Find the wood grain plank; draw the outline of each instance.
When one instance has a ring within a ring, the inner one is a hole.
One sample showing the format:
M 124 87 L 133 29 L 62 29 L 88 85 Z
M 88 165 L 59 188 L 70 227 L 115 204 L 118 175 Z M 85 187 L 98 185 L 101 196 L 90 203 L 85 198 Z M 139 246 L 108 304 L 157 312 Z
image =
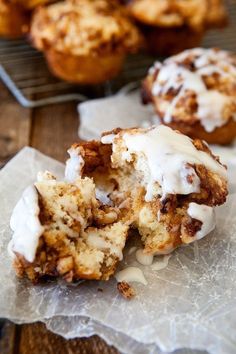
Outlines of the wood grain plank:
M 113 347 L 108 346 L 104 341 L 97 336 L 93 336 L 89 338 L 75 339 L 71 340 L 67 340 L 58 335 L 53 334 L 46 329 L 45 325 L 40 323 L 35 324 L 27 325 L 22 326 L 21 331 L 21 337 L 20 341 L 19 354 L 78 354 L 118 354 L 117 350 Z
M 64 103 L 35 109 L 33 115 L 33 121 L 31 139 L 31 146 L 32 146 L 38 149 L 42 152 L 64 163 L 68 157 L 67 150 L 71 145 L 71 144 L 79 140 L 78 137 L 78 126 L 79 122 L 78 115 L 76 108 L 77 104 L 72 102 L 70 103 Z
M 30 132 L 31 128 L 31 111 L 20 106 L 16 100 L 0 81 L 0 168 L 16 153 L 26 145 L 29 145 Z M 2 327 L 0 342 L 0 354 L 11 354 L 16 353 L 18 345 L 18 339 L 20 335 L 20 327 L 8 321 L 5 321 Z
M 20 106 L 16 101 L 8 92 L 0 81 L 0 167 L 24 146 L 29 144 L 30 133 L 31 125 L 31 111 L 27 109 Z
M 16 334 L 16 325 L 8 321 L 5 321 L 3 325 L 1 330 L 0 345 L 0 353 L 3 354 L 12 354 L 14 353 L 16 341 L 15 342 Z

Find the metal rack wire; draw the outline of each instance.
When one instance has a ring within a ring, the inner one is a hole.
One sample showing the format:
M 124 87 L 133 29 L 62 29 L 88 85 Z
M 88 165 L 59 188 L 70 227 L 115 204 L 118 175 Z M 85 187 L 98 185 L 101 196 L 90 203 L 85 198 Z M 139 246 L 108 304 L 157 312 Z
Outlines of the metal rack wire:
M 49 71 L 43 55 L 30 46 L 25 39 L 19 40 L 0 40 L 0 77 L 2 80 L 22 106 L 31 108 L 55 103 L 75 100 L 82 101 L 96 97 L 106 96 L 116 92 L 128 83 L 140 80 L 145 74 L 148 68 L 152 63 L 154 58 L 141 54 L 129 57 L 121 74 L 118 78 L 101 85 L 90 87 L 79 86 L 70 84 L 57 79 Z M 224 30 L 220 31 L 210 31 L 205 38 L 202 46 L 209 47 L 218 47 L 236 52 L 236 3 L 233 1 L 229 1 L 230 26 Z

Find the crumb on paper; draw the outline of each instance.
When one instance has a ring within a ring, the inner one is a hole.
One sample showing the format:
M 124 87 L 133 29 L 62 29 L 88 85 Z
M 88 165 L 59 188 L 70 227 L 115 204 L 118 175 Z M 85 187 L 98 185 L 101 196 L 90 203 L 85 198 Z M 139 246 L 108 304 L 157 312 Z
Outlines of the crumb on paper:
M 127 283 L 123 281 L 122 282 L 118 282 L 117 284 L 117 288 L 119 292 L 125 299 L 129 300 L 133 298 L 136 294 L 134 288 L 130 285 Z

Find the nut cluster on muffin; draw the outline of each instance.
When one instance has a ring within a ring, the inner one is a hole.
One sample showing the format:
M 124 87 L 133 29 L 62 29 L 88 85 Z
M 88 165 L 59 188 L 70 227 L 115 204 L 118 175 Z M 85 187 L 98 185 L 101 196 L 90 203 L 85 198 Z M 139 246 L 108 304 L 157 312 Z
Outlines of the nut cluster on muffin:
M 64 79 L 72 82 L 90 84 L 99 83 L 107 80 L 117 75 L 121 68 L 127 53 L 137 52 L 142 42 L 141 34 L 128 17 L 125 10 L 115 1 L 99 0 L 95 1 L 89 0 L 72 0 L 58 3 L 37 9 L 33 17 L 31 31 L 31 36 L 35 47 L 44 52 L 46 58 L 52 71 L 58 76 Z
M 223 27 L 227 22 L 227 15 L 223 0 L 136 0 L 132 0 L 128 2 L 128 7 L 132 16 L 136 19 L 137 23 L 143 26 L 143 30 L 146 36 L 148 45 L 151 52 L 155 54 L 168 55 L 174 54 L 188 48 L 198 46 L 206 30 L 210 28 Z
M 48 172 L 39 175 L 38 181 L 27 189 L 13 211 L 11 222 L 11 227 L 14 233 L 8 249 L 14 259 L 14 266 L 19 276 L 26 276 L 34 282 L 46 277 L 61 277 L 69 282 L 80 279 L 97 279 L 108 280 L 115 270 L 122 257 L 127 238 L 131 229 L 136 229 L 139 233 L 132 237 L 140 237 L 144 246 L 143 254 L 150 255 L 166 254 L 183 244 L 188 244 L 202 238 L 215 228 L 215 206 L 224 204 L 227 194 L 227 184 L 226 169 L 211 152 L 205 143 L 199 140 L 194 140 L 163 125 L 147 129 L 137 128 L 123 130 L 119 129 L 104 134 L 100 141 L 93 141 L 73 145 L 69 151 L 70 159 L 66 162 L 65 181 L 59 181 Z
M 168 58 L 162 63 L 156 62 L 149 72 L 143 83 L 143 97 L 144 101 L 153 103 L 156 112 L 162 123 L 177 129 L 191 137 L 203 139 L 209 143 L 224 144 L 230 143 L 236 136 L 236 56 L 229 52 L 217 49 L 210 49 L 197 48 L 185 51 L 175 56 Z

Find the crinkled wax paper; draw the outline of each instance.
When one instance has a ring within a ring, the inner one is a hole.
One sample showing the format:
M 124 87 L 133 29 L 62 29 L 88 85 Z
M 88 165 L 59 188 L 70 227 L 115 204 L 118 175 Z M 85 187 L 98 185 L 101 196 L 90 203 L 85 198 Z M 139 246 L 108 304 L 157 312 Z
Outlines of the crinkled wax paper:
M 140 91 L 136 90 L 126 94 L 122 92 L 118 94 L 107 98 L 95 99 L 79 104 L 78 108 L 80 120 L 79 135 L 82 139 L 88 140 L 99 138 L 102 132 L 111 130 L 118 127 L 123 128 L 152 125 L 153 121 L 157 121 L 151 105 L 146 106 L 141 104 Z
M 1 285 L 0 296 L 0 317 L 8 318 L 18 323 L 44 321 L 50 329 L 68 338 L 98 334 L 109 343 L 114 345 L 122 351 L 131 354 L 159 353 L 159 348 L 164 351 L 171 351 L 182 347 L 203 349 L 215 354 L 225 353 L 234 354 L 236 350 L 236 219 L 235 211 L 236 194 L 230 193 L 227 204 L 217 209 L 217 226 L 214 232 L 197 243 L 177 249 L 170 259 L 167 267 L 158 271 L 140 265 L 148 282 L 147 286 L 134 283 L 137 295 L 131 302 L 124 299 L 116 291 L 116 283 L 113 278 L 108 282 L 98 282 L 88 281 L 73 285 L 66 285 L 62 282 L 54 282 L 33 286 L 26 280 L 20 280 L 15 277 L 7 251 L 7 245 L 10 239 L 9 219 L 12 210 L 25 187 L 34 181 L 38 171 L 48 169 L 61 176 L 63 172 L 63 165 L 30 148 L 25 148 L 0 171 L 0 202 L 1 208 L 0 231 L 0 248 L 1 252 L 0 263 L 0 281 Z M 134 261 L 134 255 L 129 255 L 127 251 L 121 267 L 138 264 Z M 234 179 L 230 189 L 235 192 Z M 236 176 L 232 169 L 232 175 Z

